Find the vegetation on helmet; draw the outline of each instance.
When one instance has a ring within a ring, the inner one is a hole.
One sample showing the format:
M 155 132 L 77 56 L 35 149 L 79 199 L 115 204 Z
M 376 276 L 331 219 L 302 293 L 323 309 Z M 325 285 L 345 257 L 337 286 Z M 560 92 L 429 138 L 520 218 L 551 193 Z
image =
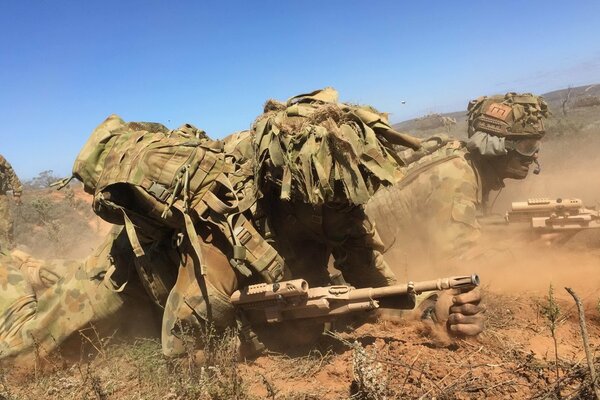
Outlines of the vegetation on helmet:
M 468 103 L 468 134 L 470 138 L 477 131 L 484 132 L 495 136 L 504 137 L 533 136 L 541 138 L 545 133 L 543 119 L 549 117 L 548 105 L 542 97 L 529 93 L 519 94 L 511 92 L 503 96 L 482 96 Z

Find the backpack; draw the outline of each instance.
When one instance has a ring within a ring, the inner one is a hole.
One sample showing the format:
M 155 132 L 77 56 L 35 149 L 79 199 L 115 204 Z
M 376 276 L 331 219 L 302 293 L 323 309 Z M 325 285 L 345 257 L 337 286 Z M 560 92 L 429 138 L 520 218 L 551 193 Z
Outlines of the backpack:
M 185 234 L 197 256 L 200 274 L 205 274 L 195 225 L 200 224 L 211 224 L 219 229 L 231 243 L 232 265 L 247 277 L 256 271 L 269 283 L 283 278 L 283 262 L 273 248 L 263 240 L 243 213 L 253 204 L 252 193 L 245 189 L 250 177 L 240 171 L 235 159 L 224 152 L 221 143 L 209 140 L 203 132 L 188 124 L 176 130 L 169 130 L 161 124 L 133 122 L 127 123 L 115 115 L 111 115 L 95 129 L 76 158 L 73 169 L 73 176 L 83 182 L 85 191 L 93 195 L 93 208 L 96 214 L 108 222 L 124 226 L 135 254 L 139 258 L 145 256 L 142 243 L 157 240 L 175 230 Z

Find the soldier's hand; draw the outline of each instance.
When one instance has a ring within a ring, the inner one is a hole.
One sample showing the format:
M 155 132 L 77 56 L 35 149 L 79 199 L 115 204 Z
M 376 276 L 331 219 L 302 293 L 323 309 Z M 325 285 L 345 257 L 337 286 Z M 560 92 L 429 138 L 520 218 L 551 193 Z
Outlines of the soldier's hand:
M 457 336 L 475 336 L 482 332 L 484 328 L 484 318 L 485 308 L 481 303 L 481 294 L 480 289 L 476 288 L 465 293 L 461 293 L 457 290 L 449 290 L 439 293 L 438 299 L 436 303 L 434 311 L 436 319 L 439 323 L 445 324 L 446 328 L 450 334 Z

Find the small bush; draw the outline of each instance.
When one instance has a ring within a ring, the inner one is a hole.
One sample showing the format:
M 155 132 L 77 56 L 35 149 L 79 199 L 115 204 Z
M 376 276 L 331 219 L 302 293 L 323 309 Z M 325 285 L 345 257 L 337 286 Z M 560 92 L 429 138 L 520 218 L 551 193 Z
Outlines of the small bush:
M 597 96 L 587 96 L 583 97 L 580 97 L 576 99 L 573 103 L 573 108 L 583 108 L 596 106 L 600 105 L 600 98 Z
M 377 361 L 377 349 L 373 346 L 369 351 L 357 341 L 352 344 L 353 350 L 353 370 L 354 380 L 353 385 L 355 390 L 352 399 L 361 400 L 382 400 L 388 398 L 390 394 L 389 381 L 389 377 L 383 364 Z

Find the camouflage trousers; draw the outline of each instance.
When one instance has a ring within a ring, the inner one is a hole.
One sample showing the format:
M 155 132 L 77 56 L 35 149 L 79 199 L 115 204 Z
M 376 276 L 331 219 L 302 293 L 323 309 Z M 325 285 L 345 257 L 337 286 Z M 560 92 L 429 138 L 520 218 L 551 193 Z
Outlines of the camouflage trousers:
M 12 216 L 10 210 L 10 204 L 7 194 L 0 194 L 0 250 L 5 250 L 9 249 L 13 247 L 13 221 Z
M 47 262 L 39 261 L 18 252 L 0 254 L 0 359 L 11 358 L 22 359 L 43 356 L 54 350 L 72 335 L 93 324 L 101 330 L 120 329 L 127 323 L 134 325 L 147 324 L 147 319 L 159 309 L 153 303 L 163 306 L 165 297 L 158 297 L 148 289 L 147 282 L 143 283 L 148 276 L 138 276 L 143 266 L 137 265 L 126 236 L 119 228 L 108 235 L 100 247 L 83 262 L 58 260 Z M 229 297 L 237 287 L 237 281 L 226 257 L 209 243 L 201 241 L 207 269 L 205 280 L 206 295 L 189 290 L 185 293 L 174 292 L 175 297 L 182 300 L 170 304 L 180 305 L 183 310 L 165 311 L 163 319 L 163 352 L 168 355 L 176 355 L 182 351 L 172 331 L 177 324 L 175 319 L 184 316 L 207 318 L 207 312 L 217 325 L 225 326 L 233 324 L 233 306 L 228 302 Z M 177 263 L 173 262 L 172 254 L 160 245 L 147 253 L 154 265 L 169 268 L 177 276 Z M 167 273 L 164 282 L 167 293 L 173 288 Z M 151 278 L 161 278 L 158 274 Z
M 326 285 L 330 283 L 327 267 L 331 256 L 335 267 L 342 272 L 344 279 L 349 283 L 358 287 L 378 287 L 396 284 L 396 277 L 382 256 L 383 244 L 373 225 L 361 206 L 315 206 L 308 204 L 276 201 L 272 206 L 270 223 L 276 238 L 274 246 L 284 258 L 295 277 L 307 279 L 311 285 Z
M 15 357 L 44 356 L 53 350 L 71 335 L 91 323 L 113 315 L 124 305 L 126 293 L 117 293 L 117 284 L 125 278 L 114 273 L 112 278 L 106 276 L 111 267 L 110 256 L 115 235 L 111 235 L 95 253 L 83 262 L 60 260 L 44 262 L 16 253 L 2 256 L 0 268 L 0 358 Z

